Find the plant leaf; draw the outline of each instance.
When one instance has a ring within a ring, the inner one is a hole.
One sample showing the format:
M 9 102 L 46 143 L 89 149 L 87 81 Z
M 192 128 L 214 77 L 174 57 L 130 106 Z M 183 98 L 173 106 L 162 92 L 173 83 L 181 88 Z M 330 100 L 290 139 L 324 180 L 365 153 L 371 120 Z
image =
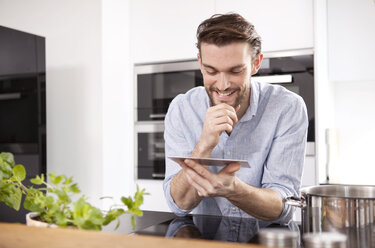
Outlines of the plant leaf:
M 7 183 L 9 184 L 3 184 L 1 185 L 0 198 L 0 202 L 3 202 L 10 207 L 18 211 L 20 207 L 22 197 L 22 193 L 20 189 L 16 187 L 16 185 L 12 183 Z
M 45 209 L 46 196 L 40 190 L 30 187 L 28 190 L 28 191 L 23 204 L 25 209 L 35 212 L 38 212 L 42 214 Z
M 121 197 L 121 201 L 125 204 L 123 205 L 126 205 L 128 209 L 132 209 L 134 204 L 134 203 L 131 197 L 127 197 L 127 198 L 125 197 Z
M 99 209 L 92 206 L 87 202 L 85 200 L 83 195 L 79 200 L 74 203 L 73 219 L 73 223 L 81 229 L 100 230 L 101 230 L 101 225 L 103 224 L 104 220 L 102 212 Z
M 72 183 L 73 179 L 72 181 L 72 177 L 68 177 L 70 178 L 65 178 L 65 181 L 63 183 L 64 185 L 68 185 L 68 184 Z
M 128 211 L 133 214 L 139 216 L 143 216 L 143 212 L 139 209 L 136 209 L 132 208 L 134 209 L 129 209 Z
M 26 173 L 25 169 L 23 165 L 22 165 L 19 164 L 14 167 L 13 168 L 13 176 L 18 182 L 22 182 L 25 178 L 26 177 Z
M 2 152 L 1 151 L 0 156 L 3 161 L 4 162 L 5 162 L 12 167 L 15 165 L 14 156 L 12 153 L 6 152 Z
M 30 179 L 30 182 L 36 185 L 40 185 L 44 183 L 44 174 L 41 174 L 41 176 L 38 175 L 34 178 Z
M 58 213 L 57 212 L 55 217 L 56 221 L 56 224 L 60 226 L 66 226 L 68 222 L 68 218 L 65 216 L 63 212 L 59 212 Z
M 53 174 L 52 178 L 50 173 L 50 175 L 49 175 L 51 183 L 55 185 L 59 184 L 64 178 L 62 175 L 56 176 Z
M 131 221 L 132 229 L 134 230 L 136 225 L 135 218 L 133 214 L 131 217 Z
M 1 161 L 0 159 L 0 180 L 3 180 L 5 177 L 5 179 L 9 179 L 11 177 L 12 173 L 12 168 L 9 164 L 4 161 Z
M 103 225 L 107 225 L 111 222 L 115 220 L 121 215 L 126 212 L 122 209 L 112 209 L 105 215 Z

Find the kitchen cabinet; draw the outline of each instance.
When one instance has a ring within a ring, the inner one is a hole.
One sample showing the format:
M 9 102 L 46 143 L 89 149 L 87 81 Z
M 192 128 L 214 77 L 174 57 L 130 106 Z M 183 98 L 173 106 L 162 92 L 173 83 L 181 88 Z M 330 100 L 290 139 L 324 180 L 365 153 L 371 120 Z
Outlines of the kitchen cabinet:
M 198 51 L 195 46 L 196 42 L 196 30 L 198 25 L 205 19 L 210 17 L 214 12 L 215 0 L 209 0 L 202 1 L 198 0 L 192 0 L 188 2 L 175 1 L 171 0 L 156 1 L 144 0 L 135 0 L 131 2 L 131 29 L 130 33 L 131 45 L 131 54 L 134 63 L 139 63 L 174 60 L 188 59 L 195 58 Z
M 236 0 L 232 1 L 224 0 L 208 0 L 204 1 L 192 0 L 188 4 L 184 4 L 180 1 L 166 0 L 160 1 L 139 0 L 132 1 L 130 6 L 131 12 L 130 22 L 131 56 L 134 63 L 142 63 L 162 61 L 190 59 L 196 57 L 197 51 L 195 46 L 196 42 L 196 30 L 198 25 L 205 19 L 216 13 L 237 12 L 253 23 L 263 40 L 263 52 L 300 49 L 313 48 L 313 4 L 312 0 L 305 1 L 293 0 L 282 1 L 272 0 L 266 2 L 251 0 Z
M 375 56 L 375 34 L 374 30 L 375 24 L 375 2 L 372 0 L 360 0 L 356 1 L 348 0 L 328 0 L 327 5 L 328 45 L 328 65 L 329 69 L 328 74 L 330 80 L 335 81 L 375 80 L 375 73 L 373 60 Z
M 17 75 L 31 73 L 36 73 L 37 69 L 37 62 L 36 64 L 37 57 L 36 42 L 39 41 L 36 36 L 26 33 L 4 27 L 0 26 L 0 76 Z
M 312 186 L 317 184 L 317 180 L 315 162 L 315 156 L 306 156 L 305 158 L 305 162 L 303 172 L 301 183 L 301 187 Z
M 27 175 L 26 185 L 29 185 L 29 179 L 34 177 L 42 173 L 46 175 L 46 111 L 45 46 L 45 38 L 13 29 L 7 28 L 0 26 L 0 116 L 2 116 L 0 124 L 0 151 L 13 153 L 15 161 L 20 164 L 24 163 Z M 25 223 L 25 215 L 27 212 L 22 205 L 19 211 L 15 211 L 4 204 L 0 204 L 0 221 Z
M 235 12 L 240 14 L 255 25 L 256 30 L 262 38 L 263 42 L 263 51 L 266 52 L 284 50 L 289 50 L 309 48 L 313 48 L 313 0 L 307 0 L 303 1 L 297 0 L 286 0 L 282 1 L 274 0 L 263 1 L 251 0 L 234 0 L 230 1 L 226 0 L 216 0 L 216 12 L 220 13 Z

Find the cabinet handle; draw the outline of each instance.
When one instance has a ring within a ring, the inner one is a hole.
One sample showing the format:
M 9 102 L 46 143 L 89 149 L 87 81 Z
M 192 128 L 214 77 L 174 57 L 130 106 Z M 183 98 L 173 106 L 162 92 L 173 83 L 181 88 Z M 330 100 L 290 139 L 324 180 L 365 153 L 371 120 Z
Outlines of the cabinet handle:
M 149 116 L 151 119 L 160 118 L 165 118 L 166 114 L 150 114 Z
M 292 83 L 292 79 L 293 79 L 292 75 L 288 74 L 289 75 L 280 75 L 262 76 L 253 76 L 252 79 L 254 79 L 259 82 L 264 83 L 271 83 L 269 84 L 276 83 L 281 84 L 288 83 Z
M 21 93 L 6 93 L 4 94 L 0 94 L 0 100 L 7 100 L 20 99 L 21 97 Z

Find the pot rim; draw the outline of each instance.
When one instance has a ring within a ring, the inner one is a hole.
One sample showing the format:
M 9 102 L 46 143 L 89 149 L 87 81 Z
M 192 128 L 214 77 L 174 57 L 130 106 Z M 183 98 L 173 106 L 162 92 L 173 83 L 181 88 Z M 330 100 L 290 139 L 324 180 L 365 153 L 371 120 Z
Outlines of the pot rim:
M 338 198 L 358 199 L 371 200 L 375 200 L 375 185 L 360 185 L 338 184 L 327 184 L 323 185 L 320 185 L 305 187 L 301 189 L 302 195 Z
M 28 212 L 26 215 L 26 225 L 28 226 L 45 227 L 51 228 L 55 228 L 59 227 L 55 224 L 50 224 L 42 221 L 36 220 L 34 219 L 40 215 L 40 213 L 38 212 Z

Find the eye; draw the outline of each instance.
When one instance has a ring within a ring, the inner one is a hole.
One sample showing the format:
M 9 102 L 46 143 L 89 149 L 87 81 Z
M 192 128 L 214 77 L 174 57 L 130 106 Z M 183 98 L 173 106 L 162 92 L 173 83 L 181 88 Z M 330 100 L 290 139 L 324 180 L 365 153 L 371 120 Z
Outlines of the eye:
M 214 75 L 218 72 L 214 71 L 206 70 L 206 73 L 209 75 Z
M 239 74 L 243 72 L 243 70 L 235 70 L 230 72 L 232 73 L 230 74 Z

